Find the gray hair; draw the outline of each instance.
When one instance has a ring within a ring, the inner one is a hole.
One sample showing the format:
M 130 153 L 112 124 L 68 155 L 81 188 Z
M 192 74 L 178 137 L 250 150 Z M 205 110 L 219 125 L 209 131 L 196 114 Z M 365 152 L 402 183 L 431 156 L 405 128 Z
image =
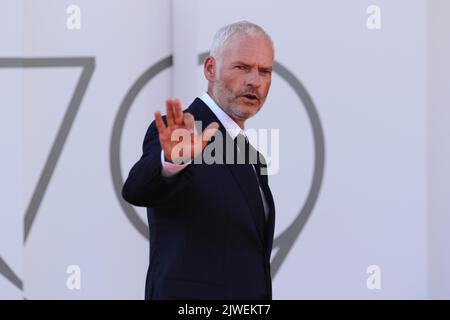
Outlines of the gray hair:
M 229 41 L 232 36 L 238 33 L 243 34 L 250 36 L 264 36 L 269 42 L 273 51 L 274 49 L 273 41 L 270 36 L 265 32 L 263 28 L 256 24 L 246 21 L 240 21 L 225 26 L 218 30 L 214 37 L 210 52 L 210 56 L 214 57 L 216 60 L 220 59 L 223 48 L 227 41 Z

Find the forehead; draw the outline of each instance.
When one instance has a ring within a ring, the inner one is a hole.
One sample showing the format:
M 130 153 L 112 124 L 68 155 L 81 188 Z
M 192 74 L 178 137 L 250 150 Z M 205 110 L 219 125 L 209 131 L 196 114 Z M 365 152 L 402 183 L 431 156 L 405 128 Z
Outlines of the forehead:
M 237 34 L 231 37 L 225 44 L 223 49 L 222 56 L 223 61 L 227 63 L 233 63 L 238 61 L 250 64 L 256 64 L 269 67 L 272 66 L 273 60 L 273 49 L 268 39 L 263 36 L 253 36 Z

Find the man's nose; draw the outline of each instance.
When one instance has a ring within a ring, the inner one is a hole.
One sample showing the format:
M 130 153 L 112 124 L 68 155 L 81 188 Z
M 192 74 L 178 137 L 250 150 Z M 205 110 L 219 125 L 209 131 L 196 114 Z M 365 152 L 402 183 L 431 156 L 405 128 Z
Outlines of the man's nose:
M 246 85 L 249 86 L 255 87 L 257 88 L 261 86 L 262 82 L 262 80 L 258 70 L 251 70 L 247 75 L 246 81 Z

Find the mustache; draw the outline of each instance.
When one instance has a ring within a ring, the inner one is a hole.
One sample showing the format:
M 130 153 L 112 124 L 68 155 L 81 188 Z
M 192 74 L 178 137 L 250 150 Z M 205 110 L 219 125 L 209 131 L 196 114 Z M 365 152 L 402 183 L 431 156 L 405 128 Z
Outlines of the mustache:
M 258 100 L 261 100 L 261 96 L 258 91 L 250 88 L 251 89 L 245 89 L 237 93 L 236 97 L 244 96 L 248 94 L 251 94 L 257 97 Z

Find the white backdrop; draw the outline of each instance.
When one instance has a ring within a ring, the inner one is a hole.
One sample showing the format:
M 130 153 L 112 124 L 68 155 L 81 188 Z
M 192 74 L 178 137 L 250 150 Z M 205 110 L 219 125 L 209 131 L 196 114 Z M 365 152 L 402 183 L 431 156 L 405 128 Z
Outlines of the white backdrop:
M 382 30 L 368 30 L 366 9 L 373 2 L 356 0 L 338 1 L 205 1 L 151 0 L 117 1 L 41 1 L 1 2 L 0 85 L 5 89 L 1 96 L 1 142 L 7 156 L 2 157 L 2 203 L 0 256 L 23 283 L 23 288 L 0 274 L 0 298 L 91 299 L 143 299 L 148 255 L 148 241 L 126 215 L 132 213 L 137 224 L 145 222 L 145 210 L 120 204 L 113 183 L 125 175 L 140 155 L 143 136 L 155 110 L 164 108 L 164 98 L 178 95 L 186 106 L 207 88 L 197 56 L 208 50 L 215 31 L 225 24 L 244 19 L 261 24 L 271 35 L 276 45 L 276 61 L 299 81 L 313 101 L 324 142 L 323 178 L 318 180 L 318 198 L 311 203 L 310 217 L 274 275 L 274 299 L 349 298 L 370 299 L 429 298 L 427 235 L 427 54 L 428 38 L 427 2 L 423 0 L 376 1 L 382 11 Z M 275 197 L 277 218 L 276 237 L 283 235 L 305 206 L 318 160 L 314 151 L 318 142 L 307 106 L 280 68 L 274 73 L 271 93 L 262 111 L 248 123 L 248 128 L 280 129 L 280 171 L 269 179 Z M 60 128 L 74 94 L 81 99 L 71 125 L 63 125 L 68 135 L 45 188 L 37 188 Z M 80 66 L 1 68 L 1 61 L 12 57 L 20 59 L 58 58 L 65 63 L 85 63 L 85 69 Z M 25 243 L 22 218 L 40 189 L 42 196 Z M 66 7 L 75 3 L 81 10 L 81 30 L 68 30 Z M 75 264 L 81 268 L 81 290 L 68 290 L 66 268 Z M 375 264 L 381 269 L 381 290 L 368 290 L 366 268 Z M 76 90 L 81 77 L 86 92 Z M 173 54 L 174 66 L 167 58 Z M 92 77 L 84 73 L 90 68 Z
M 450 178 L 450 142 L 448 138 L 450 134 L 450 92 L 449 88 L 450 74 L 450 2 L 445 0 L 434 0 L 429 3 L 429 50 L 428 59 L 429 63 L 428 74 L 428 95 L 429 99 L 428 118 L 428 204 L 428 245 L 429 267 L 429 297 L 433 299 L 450 299 L 450 251 L 447 246 L 450 241 L 450 198 L 448 194 Z
M 17 287 L 22 287 L 21 279 L 23 275 L 23 215 L 24 209 L 22 192 L 23 188 L 23 164 L 21 154 L 23 149 L 22 120 L 23 113 L 22 106 L 23 98 L 22 94 L 23 72 L 15 70 L 0 69 L 0 84 L 1 88 L 0 101 L 0 145 L 2 149 L 1 157 L 0 174 L 2 182 L 0 186 L 1 201 L 0 214 L 0 270 L 3 270 L 3 276 L 0 274 L 0 298 L 22 299 L 22 291 Z M 22 14 L 23 6 L 10 1 L 5 4 L 0 12 L 0 38 L 3 43 L 0 47 L 0 58 L 4 56 L 22 56 L 23 52 L 22 42 L 23 24 Z M 11 28 L 4 28 L 9 24 Z

